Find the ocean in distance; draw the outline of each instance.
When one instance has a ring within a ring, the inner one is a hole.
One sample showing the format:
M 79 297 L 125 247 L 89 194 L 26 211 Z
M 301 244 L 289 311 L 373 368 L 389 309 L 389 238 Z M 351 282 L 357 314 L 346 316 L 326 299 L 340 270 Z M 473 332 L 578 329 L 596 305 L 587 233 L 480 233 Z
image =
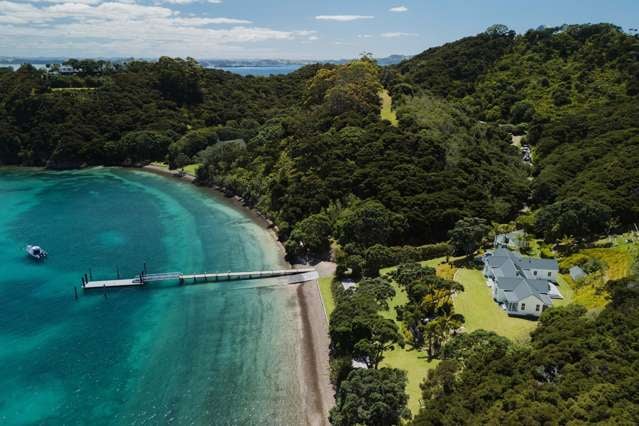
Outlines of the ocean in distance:
M 299 64 L 289 64 L 291 65 L 271 66 L 253 66 L 231 67 L 208 67 L 212 69 L 218 69 L 230 72 L 244 76 L 259 76 L 282 75 L 288 74 L 295 71 L 303 66 Z M 21 66 L 18 64 L 4 64 L 0 63 L 0 68 L 12 68 L 16 70 Z M 31 64 L 38 69 L 44 69 L 46 68 L 45 64 Z
M 253 66 L 231 67 L 218 67 L 220 68 L 211 67 L 214 69 L 219 69 L 244 76 L 260 76 L 281 75 L 285 75 L 295 71 L 302 67 L 304 65 L 294 64 L 289 65 L 273 66 Z
M 81 275 L 91 269 L 94 278 L 113 278 L 118 267 L 123 277 L 138 274 L 146 261 L 149 272 L 179 271 L 184 272 L 235 271 L 278 268 L 282 264 L 271 236 L 242 212 L 190 184 L 141 171 L 104 168 L 62 172 L 8 168 L 0 170 L 0 395 L 0 424 L 303 424 L 304 408 L 302 384 L 296 370 L 300 364 L 298 310 L 295 292 L 273 280 L 178 286 L 174 283 L 154 283 L 141 288 L 108 290 L 106 298 L 101 291 L 80 294 L 75 302 L 73 287 L 79 287 Z M 50 255 L 42 264 L 25 257 L 25 244 L 41 244 Z

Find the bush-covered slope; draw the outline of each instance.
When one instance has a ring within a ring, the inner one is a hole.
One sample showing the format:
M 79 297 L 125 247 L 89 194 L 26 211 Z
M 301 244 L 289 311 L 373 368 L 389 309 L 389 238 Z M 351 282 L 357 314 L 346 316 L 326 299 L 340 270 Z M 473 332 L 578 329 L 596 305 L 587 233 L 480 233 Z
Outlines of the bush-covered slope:
M 620 28 L 607 24 L 592 25 L 573 25 L 532 30 L 517 36 L 502 26 L 491 27 L 484 33 L 431 49 L 397 66 L 398 77 L 392 82 L 401 89 L 401 84 L 408 84 L 419 90 L 426 90 L 436 95 L 463 102 L 478 119 L 493 121 L 503 120 L 516 123 L 530 120 L 536 116 L 554 117 L 563 113 L 627 99 L 639 94 L 639 39 L 623 32 Z
M 556 120 L 534 126 L 531 132 L 531 140 L 536 146 L 536 164 L 532 195 L 535 205 L 540 207 L 559 200 L 575 197 L 597 201 L 609 207 L 615 217 L 623 224 L 629 224 L 639 218 L 639 105 L 635 100 L 608 105 L 566 115 Z
M 620 28 L 607 24 L 540 28 L 515 36 L 502 27 L 493 27 L 485 33 L 429 50 L 397 66 L 389 75 L 388 82 L 395 94 L 434 93 L 458 105 L 472 117 L 489 122 L 519 124 L 530 130 L 527 140 L 534 148 L 534 181 L 532 185 L 532 205 L 539 208 L 559 201 L 575 198 L 597 201 L 612 211 L 612 220 L 625 226 L 639 219 L 637 188 L 639 159 L 637 144 L 639 136 L 639 37 L 624 33 Z
M 430 372 L 423 386 L 424 406 L 414 420 L 414 425 L 533 424 L 636 424 L 639 420 L 639 394 L 636 365 L 639 360 L 639 316 L 637 282 L 631 279 L 611 283 L 611 302 L 597 317 L 587 316 L 585 308 L 573 305 L 548 310 L 542 315 L 539 326 L 533 333 L 530 347 L 520 348 L 505 344 L 496 336 L 462 335 L 455 339 L 445 350 L 447 357 L 435 370 Z

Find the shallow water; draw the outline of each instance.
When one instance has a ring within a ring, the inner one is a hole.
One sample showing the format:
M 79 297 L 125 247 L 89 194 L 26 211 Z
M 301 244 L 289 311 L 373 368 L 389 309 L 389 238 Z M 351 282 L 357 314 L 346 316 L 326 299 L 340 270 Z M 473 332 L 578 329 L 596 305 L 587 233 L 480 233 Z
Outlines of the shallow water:
M 184 272 L 233 271 L 278 268 L 278 256 L 269 235 L 245 215 L 190 184 L 140 171 L 106 169 L 66 172 L 0 169 L 0 424 L 299 424 L 303 418 L 299 384 L 295 369 L 298 362 L 295 293 L 273 281 L 178 286 L 174 283 L 154 283 L 141 288 L 108 290 L 106 299 L 102 292 L 79 293 L 79 301 L 74 300 L 73 286 L 79 287 L 81 275 L 91 269 L 94 279 L 115 277 L 117 268 L 124 277 L 137 274 L 146 262 L 149 273 L 176 271 Z M 50 254 L 45 263 L 34 263 L 24 255 L 25 244 L 41 244 Z

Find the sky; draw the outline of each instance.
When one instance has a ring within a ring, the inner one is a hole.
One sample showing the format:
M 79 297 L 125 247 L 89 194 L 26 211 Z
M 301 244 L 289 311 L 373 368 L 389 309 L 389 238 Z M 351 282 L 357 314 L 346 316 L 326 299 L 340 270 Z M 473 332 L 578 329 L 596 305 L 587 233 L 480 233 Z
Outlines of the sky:
M 554 26 L 570 23 L 588 23 L 611 22 L 625 29 L 639 28 L 639 0 L 409 0 L 403 1 L 369 0 L 27 0 L 0 0 L 0 56 L 43 57 L 124 57 L 155 58 L 163 55 L 209 59 L 219 58 L 328 59 L 353 58 L 367 51 L 380 58 L 392 54 L 416 54 L 428 48 L 481 32 L 491 24 L 504 24 L 518 32 L 543 25 Z

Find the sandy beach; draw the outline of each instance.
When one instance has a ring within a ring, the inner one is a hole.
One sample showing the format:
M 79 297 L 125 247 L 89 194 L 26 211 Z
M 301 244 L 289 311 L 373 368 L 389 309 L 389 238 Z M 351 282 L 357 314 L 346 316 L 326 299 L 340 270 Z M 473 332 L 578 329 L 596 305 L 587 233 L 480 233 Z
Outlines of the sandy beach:
M 306 425 L 329 425 L 328 414 L 334 403 L 333 391 L 329 375 L 329 343 L 328 326 L 317 281 L 310 281 L 296 286 L 301 325 L 300 342 L 301 362 L 299 368 L 300 387 L 303 391 L 303 398 L 305 407 Z
M 329 411 L 334 406 L 334 391 L 330 381 L 328 323 L 319 289 L 318 282 L 315 280 L 289 286 L 290 290 L 296 293 L 298 312 L 296 319 L 300 337 L 297 349 L 299 362 L 297 366 L 297 374 L 304 408 L 305 424 L 310 425 L 329 425 L 328 417 Z M 256 224 L 268 231 L 279 254 L 279 261 L 284 268 L 293 268 L 291 264 L 286 261 L 284 248 L 268 221 L 254 210 L 245 206 L 239 201 L 233 198 L 226 197 L 222 192 L 210 187 L 201 187 L 213 196 L 223 202 L 245 212 Z M 179 176 L 174 172 L 162 167 L 149 165 L 142 169 L 169 177 L 182 179 L 189 182 L 195 182 L 195 177 L 187 174 Z

